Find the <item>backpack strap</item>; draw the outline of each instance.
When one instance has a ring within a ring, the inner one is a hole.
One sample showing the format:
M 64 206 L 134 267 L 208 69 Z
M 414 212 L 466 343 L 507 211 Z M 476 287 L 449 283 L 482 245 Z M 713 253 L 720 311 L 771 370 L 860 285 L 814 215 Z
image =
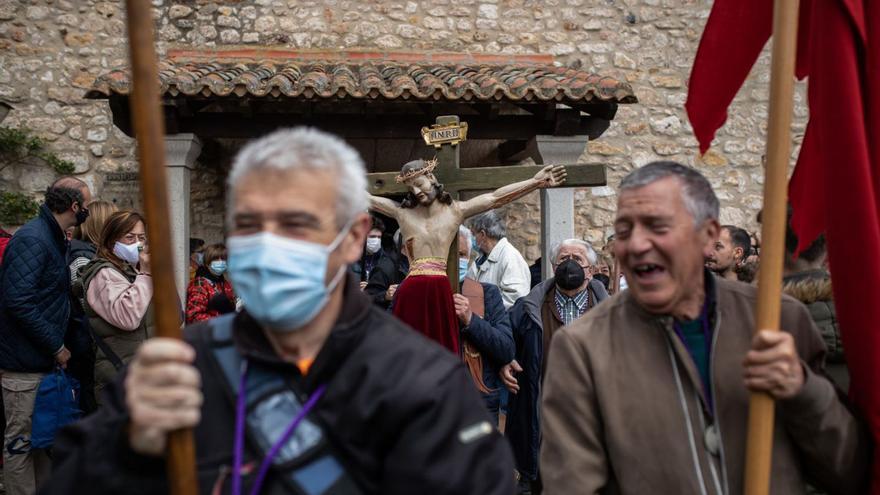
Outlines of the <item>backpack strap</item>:
M 347 495 L 361 495 L 361 491 L 340 462 L 325 434 L 326 429 L 309 413 L 273 460 L 272 467 L 289 491 L 298 495 L 321 495 L 327 493 Z M 282 376 L 274 369 L 249 363 L 247 378 L 247 416 L 246 420 L 248 444 L 265 457 L 282 433 L 283 427 L 304 407 L 299 392 L 293 389 L 289 377 Z M 242 372 L 243 360 L 236 349 L 232 338 L 235 313 L 217 317 L 208 321 L 210 341 L 210 359 L 220 370 L 225 379 L 230 400 L 235 403 L 239 393 L 239 382 Z
M 116 370 L 118 372 L 125 366 L 121 359 L 100 336 L 96 335 L 93 330 L 87 316 L 82 319 L 82 324 L 86 329 L 92 340 Z

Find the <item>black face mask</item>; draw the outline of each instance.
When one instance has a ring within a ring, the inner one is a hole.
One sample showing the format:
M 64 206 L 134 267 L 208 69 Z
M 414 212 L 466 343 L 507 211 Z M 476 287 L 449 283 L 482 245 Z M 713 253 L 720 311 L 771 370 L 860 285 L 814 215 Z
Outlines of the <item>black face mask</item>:
M 84 223 L 89 216 L 89 210 L 86 208 L 81 206 L 79 210 L 75 213 L 76 217 L 76 226 L 79 226 Z
M 564 290 L 573 290 L 578 288 L 584 283 L 585 277 L 584 269 L 574 260 L 568 259 L 559 264 L 555 271 L 555 282 L 558 287 Z
M 599 280 L 607 290 L 610 288 L 610 277 L 607 275 L 601 273 L 593 275 L 593 279 Z

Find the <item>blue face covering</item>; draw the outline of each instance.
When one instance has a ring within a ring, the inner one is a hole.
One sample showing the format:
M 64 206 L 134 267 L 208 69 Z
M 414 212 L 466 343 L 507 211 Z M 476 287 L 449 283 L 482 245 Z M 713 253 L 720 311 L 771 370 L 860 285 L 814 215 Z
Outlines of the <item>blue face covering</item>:
M 335 250 L 351 226 L 350 221 L 329 246 L 305 241 L 286 238 L 267 232 L 244 236 L 234 236 L 227 239 L 229 277 L 249 314 L 261 324 L 271 330 L 281 332 L 290 332 L 298 330 L 314 319 L 327 303 L 331 293 L 346 271 L 345 265 L 341 266 L 328 287 L 325 283 L 329 255 Z
M 459 281 L 463 281 L 468 271 L 469 263 L 469 258 L 459 258 Z
M 227 264 L 226 260 L 215 260 L 210 263 L 209 269 L 214 275 L 221 276 L 226 272 L 227 268 Z

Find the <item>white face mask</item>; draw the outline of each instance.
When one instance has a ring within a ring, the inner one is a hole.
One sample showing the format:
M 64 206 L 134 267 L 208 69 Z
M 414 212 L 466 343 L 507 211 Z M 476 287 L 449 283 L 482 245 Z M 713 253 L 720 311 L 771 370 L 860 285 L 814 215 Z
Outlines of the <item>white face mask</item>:
M 368 238 L 366 241 L 366 252 L 371 255 L 379 251 L 381 247 L 381 238 Z
M 128 245 L 117 241 L 113 251 L 116 256 L 132 265 L 138 264 L 139 259 L 140 243 L 136 243 Z

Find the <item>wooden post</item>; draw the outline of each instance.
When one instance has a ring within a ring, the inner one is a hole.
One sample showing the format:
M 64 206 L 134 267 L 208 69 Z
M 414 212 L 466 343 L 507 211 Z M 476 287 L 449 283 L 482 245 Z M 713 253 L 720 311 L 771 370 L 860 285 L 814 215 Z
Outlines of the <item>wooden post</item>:
M 169 207 L 164 156 L 164 130 L 158 90 L 159 82 L 153 34 L 153 18 L 149 0 L 126 0 L 133 87 L 131 101 L 133 124 L 137 139 L 137 147 L 140 164 L 140 178 L 148 233 L 154 292 L 153 298 L 156 318 L 156 334 L 162 337 L 181 338 L 180 325 L 180 312 L 174 280 L 174 272 L 169 223 Z M 195 453 L 192 433 L 189 429 L 169 434 L 167 462 L 170 493 L 174 495 L 194 495 L 198 492 L 195 471 Z
M 439 175 L 438 179 L 442 183 L 444 178 L 442 172 L 447 171 L 453 172 L 458 170 L 460 166 L 460 160 L 459 145 L 443 144 L 437 152 L 438 168 L 439 169 L 435 175 Z M 447 273 L 453 294 L 459 293 L 458 252 L 458 233 L 457 230 L 449 250 L 447 258 Z M 451 115 L 449 116 L 439 116 L 435 119 L 437 124 L 458 124 L 460 121 L 458 116 Z M 449 193 L 457 197 L 457 192 L 454 191 Z M 453 199 L 460 199 L 456 197 Z
M 774 5 L 771 78 L 767 152 L 765 178 L 762 235 L 762 251 L 756 315 L 756 330 L 774 329 L 778 330 L 780 321 L 782 274 L 786 225 L 787 174 L 791 150 L 791 126 L 793 107 L 794 70 L 796 54 L 798 11 L 798 0 L 775 0 Z M 769 494 L 773 441 L 775 401 L 766 393 L 752 393 L 750 401 L 744 489 L 747 495 L 764 495 Z

